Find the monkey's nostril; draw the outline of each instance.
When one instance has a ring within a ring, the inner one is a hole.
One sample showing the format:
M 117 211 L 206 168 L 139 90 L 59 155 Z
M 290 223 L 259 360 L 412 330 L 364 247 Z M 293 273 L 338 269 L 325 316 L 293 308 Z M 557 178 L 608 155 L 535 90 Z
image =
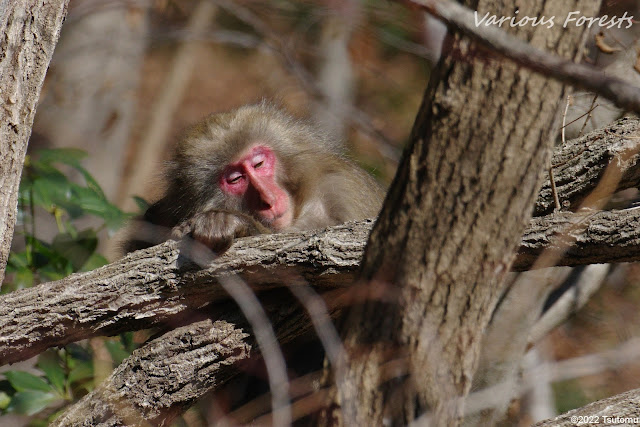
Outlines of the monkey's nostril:
M 277 197 L 272 193 L 268 191 L 261 191 L 259 194 L 259 202 L 260 206 L 264 209 L 268 209 L 274 205 L 277 201 Z
M 262 209 L 266 210 L 271 208 L 272 206 L 273 205 L 269 202 L 263 199 L 261 205 L 261 209 Z

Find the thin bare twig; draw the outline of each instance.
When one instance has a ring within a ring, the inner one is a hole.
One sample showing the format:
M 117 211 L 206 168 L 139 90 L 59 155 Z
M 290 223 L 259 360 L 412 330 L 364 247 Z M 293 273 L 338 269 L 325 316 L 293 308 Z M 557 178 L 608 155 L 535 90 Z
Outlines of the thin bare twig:
M 578 136 L 581 136 L 589 121 L 592 117 L 592 113 L 597 106 L 595 103 L 599 95 L 595 94 L 592 100 L 591 106 L 590 107 L 587 112 L 587 116 L 579 132 Z

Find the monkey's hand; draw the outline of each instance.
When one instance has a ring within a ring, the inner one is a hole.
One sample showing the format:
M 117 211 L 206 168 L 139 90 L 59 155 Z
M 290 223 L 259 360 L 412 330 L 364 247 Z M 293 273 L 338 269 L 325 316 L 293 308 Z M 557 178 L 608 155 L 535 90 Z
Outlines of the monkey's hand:
M 189 236 L 210 248 L 212 250 L 217 253 L 221 253 L 227 250 L 231 245 L 235 238 L 243 237 L 270 232 L 271 231 L 251 217 L 242 213 L 219 210 L 210 210 L 204 212 L 198 213 L 189 219 L 184 221 L 176 226 L 172 230 L 172 238 L 178 240 L 186 236 Z

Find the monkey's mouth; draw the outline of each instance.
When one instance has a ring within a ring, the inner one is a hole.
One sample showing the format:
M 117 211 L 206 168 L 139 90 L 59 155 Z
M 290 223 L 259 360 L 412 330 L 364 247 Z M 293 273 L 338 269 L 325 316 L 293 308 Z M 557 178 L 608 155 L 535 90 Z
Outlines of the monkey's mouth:
M 276 212 L 273 210 L 266 210 L 259 212 L 262 222 L 270 228 L 274 230 L 281 230 L 285 229 L 291 225 L 292 220 L 292 216 L 289 209 L 281 213 Z

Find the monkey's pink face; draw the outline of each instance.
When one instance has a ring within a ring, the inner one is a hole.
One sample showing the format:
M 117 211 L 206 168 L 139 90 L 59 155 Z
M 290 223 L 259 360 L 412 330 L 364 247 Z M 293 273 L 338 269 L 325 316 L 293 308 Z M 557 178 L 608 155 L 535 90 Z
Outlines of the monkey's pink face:
M 276 179 L 276 165 L 278 160 L 274 152 L 266 146 L 258 145 L 250 148 L 241 155 L 238 160 L 226 166 L 222 174 L 220 182 L 220 188 L 224 193 L 233 197 L 242 198 L 243 205 L 259 219 L 275 230 L 281 230 L 290 226 L 293 219 L 293 211 L 290 197 L 286 190 L 279 185 Z

